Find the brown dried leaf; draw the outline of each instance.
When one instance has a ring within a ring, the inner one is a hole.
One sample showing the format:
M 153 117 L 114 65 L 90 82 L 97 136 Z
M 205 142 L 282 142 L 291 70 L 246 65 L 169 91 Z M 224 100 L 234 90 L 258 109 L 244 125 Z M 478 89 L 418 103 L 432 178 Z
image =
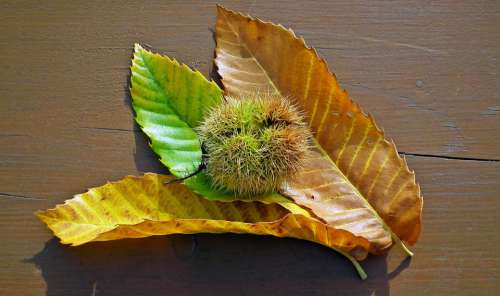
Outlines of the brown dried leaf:
M 336 228 L 346 230 L 356 235 L 363 236 L 371 242 L 370 251 L 378 254 L 391 246 L 392 242 L 401 243 L 399 238 L 411 244 L 416 242 L 420 234 L 422 202 L 419 186 L 415 182 L 414 173 L 409 170 L 405 160 L 400 157 L 392 141 L 385 138 L 383 133 L 376 125 L 372 117 L 362 112 L 358 106 L 339 85 L 334 74 L 330 72 L 325 61 L 319 57 L 315 50 L 307 46 L 302 38 L 297 38 L 293 31 L 277 25 L 237 13 L 218 6 L 216 29 L 216 63 L 226 94 L 235 96 L 256 92 L 276 92 L 291 98 L 305 111 L 317 146 L 316 155 L 298 178 L 289 182 L 282 192 L 298 203 L 309 208 L 318 216 Z

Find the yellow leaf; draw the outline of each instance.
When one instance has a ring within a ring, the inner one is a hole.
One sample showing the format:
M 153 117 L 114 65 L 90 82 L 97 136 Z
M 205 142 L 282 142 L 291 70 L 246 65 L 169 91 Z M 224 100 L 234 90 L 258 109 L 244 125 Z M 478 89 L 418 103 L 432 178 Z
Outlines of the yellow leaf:
M 346 231 L 336 229 L 310 216 L 307 212 L 292 203 L 288 205 L 278 195 L 259 201 L 239 201 L 225 202 L 208 200 L 192 192 L 181 183 L 163 184 L 174 177 L 148 173 L 141 177 L 129 176 L 120 181 L 109 183 L 78 195 L 53 209 L 36 212 L 37 217 L 44 222 L 64 244 L 79 245 L 89 242 L 133 238 L 180 233 L 223 233 L 230 232 L 298 238 L 315 242 L 339 251 L 355 262 L 352 257 L 360 260 L 366 257 L 370 242 L 361 237 L 357 237 Z M 284 202 L 284 207 L 275 202 Z
M 376 125 L 372 117 L 363 113 L 340 86 L 324 60 L 320 58 L 314 49 L 307 46 L 302 38 L 297 38 L 293 31 L 277 25 L 237 13 L 218 6 L 216 29 L 216 63 L 226 94 L 236 96 L 257 92 L 276 92 L 291 98 L 304 110 L 315 139 L 315 155 L 303 172 L 283 189 L 283 193 L 299 204 L 309 208 L 312 212 L 332 226 L 366 238 L 371 242 L 370 252 L 379 253 L 389 248 L 394 241 L 404 247 L 399 238 L 413 245 L 420 235 L 422 202 L 419 186 L 415 182 L 414 172 L 410 172 L 404 159 L 400 158 L 392 141 L 386 139 L 383 133 Z

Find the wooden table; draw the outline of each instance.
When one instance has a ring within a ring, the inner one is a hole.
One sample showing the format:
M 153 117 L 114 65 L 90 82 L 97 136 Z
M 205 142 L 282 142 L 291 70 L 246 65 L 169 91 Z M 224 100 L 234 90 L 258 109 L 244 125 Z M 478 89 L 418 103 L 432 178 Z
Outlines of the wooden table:
M 369 280 L 360 281 L 349 261 L 329 249 L 304 241 L 242 235 L 181 235 L 90 244 L 74 248 L 64 246 L 32 215 L 35 210 L 49 208 L 87 189 L 129 175 L 165 171 L 147 145 L 147 141 L 133 121 L 127 85 L 133 42 L 149 44 L 154 50 L 175 57 L 208 75 L 212 68 L 215 3 L 211 1 L 162 1 L 143 2 L 137 1 L 1 1 L 0 11 L 0 295 L 188 295 L 500 295 L 500 289 L 500 59 L 500 1 L 381 1 L 222 1 L 225 6 L 292 27 L 326 59 L 352 97 L 377 119 L 416 172 L 424 197 L 424 227 L 421 239 L 413 249 L 417 256 L 403 262 L 393 253 L 387 257 L 369 257 L 363 264 L 369 275 Z

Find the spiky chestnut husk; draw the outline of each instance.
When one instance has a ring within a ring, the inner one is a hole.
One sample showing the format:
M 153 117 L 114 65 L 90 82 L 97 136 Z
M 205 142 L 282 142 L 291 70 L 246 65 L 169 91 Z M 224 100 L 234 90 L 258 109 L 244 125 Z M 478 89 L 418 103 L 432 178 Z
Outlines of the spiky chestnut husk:
M 206 153 L 206 172 L 211 179 L 215 187 L 229 190 L 240 195 L 249 196 L 277 190 L 286 179 L 291 177 L 302 168 L 309 149 L 310 132 L 297 108 L 286 99 L 280 96 L 268 95 L 252 95 L 238 98 L 226 97 L 225 103 L 213 109 L 198 129 L 201 140 Z

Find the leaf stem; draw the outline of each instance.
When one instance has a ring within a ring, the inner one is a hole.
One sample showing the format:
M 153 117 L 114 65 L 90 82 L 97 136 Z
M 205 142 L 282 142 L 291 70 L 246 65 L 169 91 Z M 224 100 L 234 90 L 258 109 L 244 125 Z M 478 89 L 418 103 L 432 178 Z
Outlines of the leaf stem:
M 361 279 L 363 280 L 367 279 L 367 275 L 366 273 L 358 261 L 353 257 L 349 254 L 345 252 L 338 249 L 334 249 L 338 252 L 350 260 L 357 272 Z
M 414 253 L 409 249 L 408 248 L 404 243 L 398 236 L 393 233 L 391 234 L 393 234 L 392 238 L 395 242 L 395 244 L 400 246 L 403 251 L 408 255 L 406 256 L 413 257 L 414 255 Z
M 180 178 L 176 178 L 168 180 L 162 183 L 165 185 L 172 184 L 172 183 L 181 182 L 190 178 L 196 175 L 202 171 L 204 168 L 205 170 L 205 166 L 206 165 L 202 164 L 198 167 L 198 169 L 192 173 L 188 174 L 189 175 Z

